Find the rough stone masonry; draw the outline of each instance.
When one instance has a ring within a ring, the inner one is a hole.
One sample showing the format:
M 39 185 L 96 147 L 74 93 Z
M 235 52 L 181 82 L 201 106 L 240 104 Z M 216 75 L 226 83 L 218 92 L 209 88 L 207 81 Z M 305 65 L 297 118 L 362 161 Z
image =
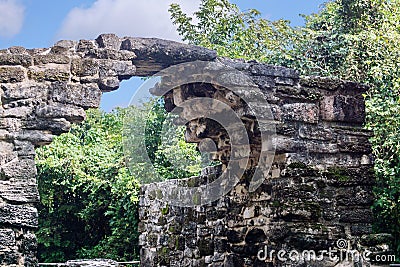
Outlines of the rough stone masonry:
M 165 40 L 121 37 L 106 33 L 95 40 L 61 41 L 47 49 L 29 49 L 13 47 L 0 51 L 0 262 L 1 266 L 37 266 L 35 232 L 38 222 L 36 204 L 39 200 L 36 182 L 35 147 L 50 144 L 54 136 L 67 132 L 72 124 L 85 120 L 85 109 L 98 107 L 102 93 L 118 89 L 120 81 L 136 76 L 146 77 L 172 65 L 199 60 L 219 62 L 241 71 L 250 77 L 261 90 L 271 105 L 277 130 L 277 151 L 271 171 L 257 192 L 248 193 L 246 175 L 230 193 L 212 204 L 194 208 L 177 208 L 161 202 L 151 193 L 161 184 L 153 184 L 143 187 L 140 204 L 141 258 L 143 266 L 280 266 L 275 258 L 268 262 L 257 260 L 257 252 L 266 245 L 274 249 L 310 249 L 321 250 L 334 245 L 337 239 L 344 238 L 353 246 L 361 246 L 375 249 L 379 244 L 371 229 L 372 215 L 370 207 L 373 200 L 372 187 L 374 183 L 368 139 L 372 134 L 362 128 L 365 116 L 363 94 L 367 87 L 351 82 L 315 77 L 300 78 L 296 71 L 286 68 L 217 57 L 215 51 Z M 227 151 L 222 129 L 206 120 L 198 120 L 188 124 L 188 141 L 197 142 L 207 137 L 219 144 L 216 156 L 224 165 Z M 216 88 L 211 84 L 198 84 L 174 89 L 172 93 L 164 96 L 168 107 L 174 106 L 178 97 L 186 99 L 205 94 L 220 99 L 232 97 L 225 88 Z M 259 141 L 256 122 L 250 112 L 243 112 L 241 117 L 253 139 L 255 153 Z M 209 168 L 194 182 L 211 180 L 218 172 L 218 168 Z M 325 261 L 314 266 L 333 266 L 331 262 Z M 208 130 L 199 135 L 199 126 Z M 193 186 L 192 178 L 184 182 Z M 226 100 L 235 110 L 239 107 Z

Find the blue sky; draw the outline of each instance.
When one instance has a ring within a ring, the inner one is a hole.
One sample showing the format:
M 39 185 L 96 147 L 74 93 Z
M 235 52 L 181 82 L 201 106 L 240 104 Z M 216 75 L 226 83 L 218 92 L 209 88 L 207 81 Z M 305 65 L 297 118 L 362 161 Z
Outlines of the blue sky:
M 23 46 L 29 48 L 49 47 L 59 39 L 93 39 L 101 33 L 112 32 L 122 36 L 156 37 L 175 40 L 180 40 L 171 22 L 167 11 L 169 3 L 179 3 L 185 11 L 190 13 L 196 10 L 201 0 L 68 0 L 64 1 L 44 0 L 0 0 L 0 49 L 12 46 Z M 324 0 L 231 0 L 243 10 L 255 8 L 261 11 L 263 17 L 273 20 L 282 18 L 290 20 L 293 25 L 301 25 L 304 21 L 298 14 L 310 14 L 318 11 Z M 133 78 L 128 81 L 123 82 L 119 90 L 103 95 L 101 107 L 109 112 L 114 106 L 127 106 L 133 94 L 142 82 L 139 78 Z

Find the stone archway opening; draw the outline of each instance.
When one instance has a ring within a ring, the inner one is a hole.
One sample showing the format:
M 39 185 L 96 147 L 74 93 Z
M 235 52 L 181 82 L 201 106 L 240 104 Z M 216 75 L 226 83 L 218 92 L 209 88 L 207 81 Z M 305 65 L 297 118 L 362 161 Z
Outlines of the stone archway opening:
M 138 260 L 139 254 L 137 227 L 138 212 L 137 207 L 138 189 L 135 185 L 140 182 L 136 170 L 132 170 L 131 175 L 127 174 L 127 167 L 124 158 L 123 145 L 120 139 L 123 131 L 122 126 L 128 110 L 129 101 L 143 83 L 150 83 L 142 89 L 140 100 L 144 100 L 151 96 L 147 87 L 153 87 L 158 80 L 143 79 L 134 77 L 126 81 L 122 81 L 118 90 L 103 94 L 100 105 L 109 94 L 123 101 L 128 99 L 124 106 L 110 112 L 99 112 L 95 109 L 89 110 L 86 114 L 86 119 L 81 123 L 73 125 L 70 131 L 55 138 L 50 145 L 36 149 L 37 182 L 41 201 L 38 206 L 39 221 L 39 227 L 36 233 L 38 240 L 38 262 L 65 262 L 69 260 L 81 258 L 106 258 L 121 261 Z M 200 167 L 191 165 L 191 171 L 179 172 L 170 170 L 170 162 L 161 161 L 161 151 L 168 161 L 170 155 L 187 152 L 191 157 L 195 152 L 195 146 L 189 144 L 182 149 L 182 145 L 161 142 L 156 152 L 158 156 L 155 164 L 160 168 L 159 173 L 166 178 L 183 178 L 199 175 Z M 158 121 L 167 117 L 163 103 L 156 105 L 156 115 L 155 122 L 150 121 L 151 140 L 155 140 L 154 127 L 158 130 Z M 128 115 L 141 118 L 140 114 L 132 113 Z M 111 164 L 120 161 L 118 168 Z M 121 92 L 124 98 L 117 94 L 121 90 L 126 92 Z M 183 136 L 179 136 L 179 141 L 183 142 Z M 169 170 L 167 175 L 164 170 Z M 144 175 L 142 169 L 140 173 Z

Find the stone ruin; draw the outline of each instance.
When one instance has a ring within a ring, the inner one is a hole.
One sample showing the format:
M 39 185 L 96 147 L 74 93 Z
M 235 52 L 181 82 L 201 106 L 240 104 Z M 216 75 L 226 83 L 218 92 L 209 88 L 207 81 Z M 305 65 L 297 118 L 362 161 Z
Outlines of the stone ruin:
M 363 94 L 368 88 L 353 82 L 317 77 L 301 77 L 293 69 L 218 57 L 215 51 L 170 41 L 156 39 L 120 37 L 106 33 L 95 40 L 61 41 L 47 49 L 29 49 L 13 47 L 0 51 L 0 262 L 1 266 L 37 266 L 35 254 L 37 247 L 34 233 L 38 224 L 36 204 L 39 200 L 34 159 L 36 147 L 51 143 L 53 137 L 69 131 L 72 123 L 79 123 L 85 119 L 85 109 L 98 107 L 102 93 L 118 89 L 120 82 L 134 76 L 147 77 L 170 66 L 193 61 L 217 62 L 243 72 L 256 84 L 270 104 L 276 129 L 276 153 L 270 170 L 261 186 L 254 193 L 248 190 L 251 165 L 234 189 L 220 199 L 199 207 L 175 207 L 161 201 L 155 191 L 164 184 L 150 184 L 142 188 L 140 203 L 140 241 L 142 266 L 285 266 L 305 266 L 303 262 L 281 262 L 275 257 L 264 261 L 257 259 L 258 252 L 266 246 L 270 249 L 301 250 L 312 249 L 318 251 L 334 247 L 338 239 L 345 239 L 352 248 L 368 248 L 375 251 L 380 241 L 372 232 L 373 215 L 370 208 L 374 198 L 372 191 L 374 183 L 369 138 L 371 133 L 363 128 L 365 113 Z M 216 158 L 226 165 L 226 140 L 221 141 L 223 129 L 207 120 L 198 120 L 187 125 L 188 139 L 192 142 L 200 142 L 202 138 L 211 138 L 217 145 Z M 165 96 L 166 110 L 177 105 L 176 101 L 204 95 L 220 99 L 228 98 L 229 91 L 207 84 L 178 87 Z M 251 137 L 252 152 L 257 152 L 259 142 L 257 127 L 259 123 L 250 112 L 242 112 L 241 117 Z M 209 167 L 203 171 L 201 177 L 183 180 L 188 186 L 214 179 L 221 169 Z M 325 259 L 308 266 L 334 266 L 335 262 Z M 240 107 L 227 100 L 234 111 Z M 369 266 L 359 260 L 356 266 Z

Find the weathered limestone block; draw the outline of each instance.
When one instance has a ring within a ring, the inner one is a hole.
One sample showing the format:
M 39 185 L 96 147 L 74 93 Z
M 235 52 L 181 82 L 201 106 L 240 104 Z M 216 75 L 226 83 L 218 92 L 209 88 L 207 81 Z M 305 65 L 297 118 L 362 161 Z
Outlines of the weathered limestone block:
M 7 130 L 11 132 L 13 131 L 17 131 L 21 129 L 22 125 L 22 123 L 20 119 L 14 118 L 4 118 L 0 117 L 0 125 L 1 129 Z
M 52 83 L 52 89 L 51 94 L 53 100 L 61 103 L 75 105 L 81 107 L 85 109 L 98 107 L 100 103 L 101 94 L 102 94 L 97 84 L 84 84 L 62 83 Z
M 12 161 L 2 165 L 0 170 L 1 176 L 4 180 L 15 179 L 19 179 L 28 181 L 34 179 L 37 173 L 35 167 L 35 163 L 33 159 L 16 158 Z
M 305 125 L 301 125 L 298 131 L 299 131 L 299 137 L 306 139 L 314 140 L 329 141 L 333 140 L 336 137 L 332 129 L 322 126 Z
M 301 121 L 311 123 L 318 123 L 319 111 L 318 107 L 314 104 L 308 103 L 294 103 L 292 104 L 286 104 L 282 106 L 283 119 L 288 120 Z
M 65 55 L 55 54 L 38 54 L 40 55 L 35 55 L 33 59 L 34 61 L 34 65 L 44 65 L 52 63 L 57 64 L 69 64 L 71 60 L 70 59 L 69 57 Z
M 51 132 L 47 131 L 33 130 L 20 130 L 22 131 L 14 132 L 10 135 L 10 139 L 15 140 L 23 141 L 27 141 L 31 143 L 36 147 L 46 145 L 51 143 L 54 137 L 54 136 Z
M 45 84 L 37 83 L 25 83 L 23 84 L 6 84 L 2 86 L 2 89 L 4 93 L 3 98 L 4 96 L 5 103 L 12 101 L 24 99 L 39 99 L 46 98 L 48 95 L 49 90 L 49 86 Z
M 21 181 L 13 179 L 9 181 L 0 181 L 0 197 L 7 201 L 22 203 L 37 203 L 39 200 L 39 193 L 37 187 L 36 181 L 30 181 L 32 182 L 21 180 Z
M 71 127 L 71 123 L 65 118 L 52 118 L 51 114 L 47 114 L 45 118 L 38 118 L 27 121 L 24 122 L 24 126 L 23 127 L 29 130 L 43 130 L 52 132 L 52 134 L 57 135 L 61 134 L 62 133 L 68 132 Z M 74 116 L 72 120 L 74 122 L 83 117 L 79 116 Z M 70 117 L 69 120 L 71 120 Z
M 56 43 L 52 48 L 51 47 L 50 53 L 55 54 L 61 54 L 59 55 L 68 54 L 75 52 L 75 46 L 76 46 L 78 42 L 77 41 L 69 40 L 61 40 L 57 42 Z
M 121 42 L 121 49 L 131 51 L 135 53 L 136 57 L 133 62 L 137 69 L 136 75 L 141 76 L 149 76 L 169 66 L 185 62 L 196 61 L 194 60 L 210 61 L 216 58 L 216 52 L 205 48 L 182 44 L 173 41 L 161 40 L 154 38 L 127 38 Z
M 74 123 L 75 122 L 79 122 L 83 121 L 86 117 L 86 114 L 83 108 L 78 107 L 70 105 L 60 104 L 62 103 L 50 103 L 47 105 L 42 107 L 38 107 L 35 112 L 38 118 L 63 118 L 70 122 Z
M 0 203 L 0 224 L 6 224 L 15 226 L 19 226 L 32 228 L 36 228 L 38 223 L 37 218 L 37 209 L 31 205 L 20 205 L 8 204 Z
M 69 65 L 65 64 L 57 64 L 49 63 L 49 64 L 37 66 L 29 67 L 28 72 L 28 78 L 30 79 L 38 82 L 49 81 L 53 82 L 58 81 L 68 81 L 70 77 L 70 69 Z
M 25 78 L 25 69 L 19 66 L 1 66 L 0 69 L 0 82 L 3 83 L 11 83 L 22 82 Z
M 134 76 L 136 72 L 136 67 L 131 63 L 133 62 L 129 62 L 114 60 L 104 59 L 100 59 L 99 62 L 100 73 L 100 78 L 109 77 L 109 76 L 124 77 L 130 77 Z
M 294 79 L 299 79 L 299 73 L 295 70 L 293 69 L 276 66 L 265 64 L 255 63 L 257 64 L 252 64 L 250 67 L 250 71 L 252 75 L 257 76 L 272 76 L 278 78 L 285 77 L 283 78 Z
M 99 60 L 100 69 L 99 74 L 100 81 L 99 86 L 103 92 L 111 91 L 118 89 L 120 80 L 134 76 L 136 72 L 136 67 L 132 65 L 132 62 L 122 62 L 114 60 Z
M 0 229 L 0 251 L 5 251 L 10 247 L 14 247 L 16 246 L 16 242 L 15 235 L 14 231 L 10 229 Z
M 362 96 L 355 97 L 351 96 L 336 95 L 334 96 L 326 96 L 321 102 L 321 119 L 328 121 L 343 121 L 353 123 L 364 123 L 365 113 L 364 100 Z
M 5 109 L 3 112 L 3 117 L 6 118 L 17 118 L 19 119 L 28 117 L 33 111 L 33 107 L 28 104 L 28 106 L 19 106 L 22 104 L 17 102 L 17 103 L 14 102 L 3 106 Z
M 112 34 L 101 34 L 96 40 L 100 48 L 107 48 L 115 50 L 119 50 L 121 46 L 122 41 L 116 35 Z
M 28 67 L 32 65 L 32 58 L 30 55 L 22 54 L 0 54 L 0 65 L 20 65 L 26 67 Z
M 97 60 L 90 58 L 84 59 L 78 58 L 74 58 L 72 61 L 71 66 L 71 70 L 72 74 L 79 77 L 90 76 L 94 76 L 98 74 L 99 68 L 99 64 Z

